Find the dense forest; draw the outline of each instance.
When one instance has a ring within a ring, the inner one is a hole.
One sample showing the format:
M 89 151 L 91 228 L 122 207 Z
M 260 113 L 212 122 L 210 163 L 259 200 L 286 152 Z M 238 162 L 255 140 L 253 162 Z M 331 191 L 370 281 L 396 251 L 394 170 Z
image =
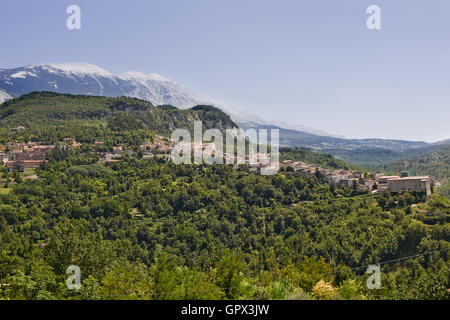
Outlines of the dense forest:
M 174 125 L 189 128 L 190 122 L 184 119 L 201 119 L 208 126 L 226 128 L 234 125 L 224 113 L 205 105 L 182 111 L 169 106 L 155 107 L 136 99 L 75 96 L 46 93 L 34 93 L 0 105 L 0 130 L 3 141 L 35 141 L 55 143 L 66 137 L 73 137 L 84 143 L 78 148 L 56 148 L 47 154 L 48 162 L 39 169 L 25 173 L 1 168 L 0 176 L 0 299 L 450 299 L 450 199 L 434 193 L 429 199 L 421 193 L 378 194 L 327 184 L 319 174 L 310 176 L 284 170 L 273 176 L 262 176 L 243 165 L 236 167 L 225 165 L 177 165 L 163 158 L 143 159 L 125 152 L 119 162 L 100 162 L 94 140 L 104 140 L 105 146 L 120 145 L 132 151 L 146 138 L 168 133 Z M 346 164 L 324 155 L 315 156 L 310 151 L 286 149 L 281 156 L 313 161 L 335 168 Z M 80 290 L 70 290 L 66 285 L 66 269 L 71 265 L 80 266 L 82 285 Z M 381 289 L 368 289 L 366 282 L 370 276 L 366 271 L 369 264 L 381 267 Z M 20 125 L 26 128 L 19 131 L 12 129 Z
M 448 298 L 449 271 L 450 201 L 435 194 L 420 211 L 411 210 L 411 205 L 422 198 L 407 193 L 398 196 L 357 194 L 351 189 L 339 189 L 324 185 L 315 177 L 306 178 L 287 172 L 265 178 L 243 169 L 236 171 L 227 166 L 178 166 L 160 161 L 131 159 L 105 167 L 85 155 L 66 153 L 49 163 L 39 174 L 43 179 L 31 181 L 16 176 L 17 184 L 0 197 L 0 263 L 1 297 L 9 299 L 51 299 L 55 298 L 92 299 L 140 298 L 145 299 L 218 299 L 261 298 L 284 299 L 336 298 L 349 299 L 428 299 Z M 368 276 L 358 267 L 417 254 L 427 255 L 382 265 L 382 290 L 367 290 L 365 283 Z M 82 271 L 83 287 L 78 292 L 65 288 L 66 268 L 71 264 L 78 265 Z M 14 174 L 4 171 L 3 175 L 13 179 Z

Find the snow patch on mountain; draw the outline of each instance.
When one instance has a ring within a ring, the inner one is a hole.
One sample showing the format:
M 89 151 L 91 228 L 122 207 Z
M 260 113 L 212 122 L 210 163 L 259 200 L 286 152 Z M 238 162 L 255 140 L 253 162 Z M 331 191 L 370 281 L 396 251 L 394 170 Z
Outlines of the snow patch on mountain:
M 15 73 L 10 76 L 12 78 L 26 78 L 28 76 L 37 77 L 37 75 L 31 72 L 24 71 L 20 71 L 16 73 Z
M 181 108 L 189 108 L 199 104 L 209 104 L 209 101 L 190 91 L 172 80 L 155 73 L 151 74 L 146 74 L 134 71 L 121 74 L 116 77 L 128 83 L 123 87 L 128 88 L 128 95 L 134 97 L 146 100 L 158 105 L 165 104 L 169 104 Z
M 109 72 L 97 66 L 91 64 L 83 63 L 49 63 L 51 64 L 38 65 L 40 64 L 35 64 L 25 67 L 27 69 L 33 70 L 37 68 L 53 74 L 63 74 L 67 76 L 75 75 L 79 76 L 94 75 L 105 77 L 111 77 L 114 75 Z
M 12 98 L 7 92 L 1 89 L 0 90 L 0 103 L 4 103 L 3 102 Z
M 169 82 L 174 83 L 173 81 L 167 78 L 155 73 L 150 74 L 146 74 L 138 71 L 131 71 L 129 72 L 123 73 L 118 75 L 119 78 L 125 80 L 147 81 L 154 81 Z

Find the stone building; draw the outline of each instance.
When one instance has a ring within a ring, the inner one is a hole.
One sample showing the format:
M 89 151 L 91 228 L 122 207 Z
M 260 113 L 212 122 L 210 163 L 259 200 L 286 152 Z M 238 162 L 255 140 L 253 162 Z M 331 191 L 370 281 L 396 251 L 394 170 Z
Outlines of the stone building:
M 7 163 L 6 164 L 10 171 L 17 170 L 26 172 L 28 169 L 32 169 L 39 168 L 42 164 L 46 163 L 46 160 L 22 160 L 20 161 L 7 161 Z
M 395 177 L 387 179 L 387 187 L 390 192 L 409 191 L 426 192 L 427 196 L 431 195 L 431 178 L 428 176 L 413 176 L 411 177 Z

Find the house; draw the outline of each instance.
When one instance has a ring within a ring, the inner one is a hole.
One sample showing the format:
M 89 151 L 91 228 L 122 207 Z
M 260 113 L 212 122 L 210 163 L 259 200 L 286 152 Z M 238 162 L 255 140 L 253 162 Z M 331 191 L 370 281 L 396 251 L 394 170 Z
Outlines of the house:
M 94 143 L 94 146 L 103 146 L 104 144 L 104 142 L 102 141 L 97 141 L 97 139 Z
M 381 184 L 387 184 L 387 181 L 390 179 L 401 178 L 398 176 L 387 176 L 383 175 L 383 176 L 378 177 L 378 183 Z
M 22 160 L 20 161 L 7 161 L 6 165 L 10 170 L 11 171 L 16 169 L 17 170 L 26 172 L 29 169 L 33 168 L 38 168 L 47 161 L 43 160 Z
M 17 161 L 32 160 L 44 160 L 46 157 L 46 152 L 36 151 L 37 152 L 30 151 L 32 152 L 12 152 L 11 155 L 12 158 Z
M 16 161 L 33 160 L 45 160 L 47 152 L 48 152 L 54 149 L 54 146 L 50 145 L 39 145 L 32 143 L 34 144 L 29 144 L 23 145 L 19 144 L 14 150 L 9 153 L 9 158 Z
M 36 145 L 32 147 L 32 150 L 35 152 L 44 152 L 46 153 L 51 151 L 56 147 L 52 145 Z
M 356 171 L 355 171 L 353 172 L 352 173 L 352 177 L 355 178 L 364 178 L 364 173 Z
M 340 182 L 341 185 L 346 186 L 352 188 L 356 183 L 357 187 L 359 184 L 359 179 L 355 178 L 345 178 L 346 179 L 342 179 Z
M 25 129 L 25 127 L 23 126 L 19 126 L 17 127 L 12 129 L 12 131 L 21 131 Z
M 66 142 L 70 148 L 74 148 L 82 146 L 81 145 L 81 144 L 77 142 L 75 138 L 66 138 L 65 137 L 64 142 Z
M 372 190 L 374 188 L 375 182 L 376 181 L 370 180 L 366 180 L 365 179 L 364 184 L 369 190 Z
M 121 146 L 114 146 L 113 149 L 113 154 L 121 154 L 123 151 L 123 147 Z
M 108 160 L 104 160 L 104 163 L 111 163 L 120 162 L 120 160 L 118 159 L 110 159 Z
M 423 192 L 427 194 L 427 196 L 431 195 L 431 178 L 428 176 L 413 176 L 411 177 L 397 177 L 391 178 L 387 180 L 387 187 L 390 192 L 409 191 Z

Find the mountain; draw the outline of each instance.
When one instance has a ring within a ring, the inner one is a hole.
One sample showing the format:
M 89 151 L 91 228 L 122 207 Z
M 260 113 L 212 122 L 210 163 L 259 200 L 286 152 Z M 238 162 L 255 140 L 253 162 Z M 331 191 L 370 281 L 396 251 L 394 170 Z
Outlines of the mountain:
M 60 64 L 35 64 L 18 68 L 0 70 L 0 103 L 11 98 L 35 91 L 50 91 L 62 93 L 107 96 L 111 97 L 124 96 L 134 97 L 149 101 L 156 105 L 168 104 L 181 108 L 188 108 L 198 105 L 213 105 L 228 113 L 237 124 L 243 127 L 254 127 L 272 125 L 323 136 L 333 136 L 323 131 L 298 125 L 289 124 L 278 121 L 269 121 L 257 115 L 231 107 L 222 105 L 204 98 L 169 79 L 157 74 L 145 74 L 141 72 L 134 71 L 116 75 L 94 65 L 83 63 L 62 63 Z
M 204 98 L 169 79 L 157 74 L 146 74 L 136 71 L 115 75 L 97 66 L 84 63 L 64 63 L 60 64 L 37 64 L 11 69 L 0 69 L 0 102 L 35 91 L 49 91 L 61 93 L 115 97 L 123 96 L 139 98 L 150 102 L 156 105 L 166 104 L 181 108 L 190 108 L 196 105 L 211 105 L 225 111 L 240 128 L 246 129 L 251 128 L 280 129 L 280 144 L 284 146 L 308 148 L 313 150 L 331 154 L 350 163 L 361 165 L 368 164 L 377 164 L 402 158 L 407 151 L 411 157 L 423 153 L 422 149 L 433 146 L 427 142 L 378 139 L 347 139 L 318 130 L 299 125 L 291 124 L 280 121 L 269 121 L 260 116 L 228 106 L 219 104 Z
M 31 138 L 46 143 L 54 143 L 68 137 L 73 137 L 82 142 L 92 142 L 96 140 L 109 141 L 138 145 L 147 139 L 153 134 L 169 135 L 177 128 L 184 128 L 193 131 L 193 120 L 202 121 L 204 128 L 217 128 L 223 131 L 229 128 L 233 128 L 237 126 L 226 113 L 212 106 L 199 105 L 189 109 L 180 109 L 170 106 L 155 106 L 149 102 L 135 98 L 123 97 L 116 98 L 82 95 L 61 94 L 52 92 L 33 92 L 7 101 L 0 106 L 0 137 L 4 142 L 16 139 L 27 141 Z M 20 126 L 25 128 L 19 131 L 13 129 Z
M 361 166 L 381 164 L 404 158 L 410 156 L 414 156 L 429 152 L 438 148 L 439 144 L 431 144 L 421 141 L 412 141 L 370 138 L 366 139 L 349 139 L 326 136 L 321 136 L 305 132 L 287 129 L 269 125 L 255 125 L 254 128 L 264 128 L 269 129 L 274 128 L 279 128 L 280 145 L 284 147 L 298 147 L 310 149 L 317 152 L 329 154 L 348 163 Z M 248 126 L 238 123 L 241 128 L 247 129 Z

